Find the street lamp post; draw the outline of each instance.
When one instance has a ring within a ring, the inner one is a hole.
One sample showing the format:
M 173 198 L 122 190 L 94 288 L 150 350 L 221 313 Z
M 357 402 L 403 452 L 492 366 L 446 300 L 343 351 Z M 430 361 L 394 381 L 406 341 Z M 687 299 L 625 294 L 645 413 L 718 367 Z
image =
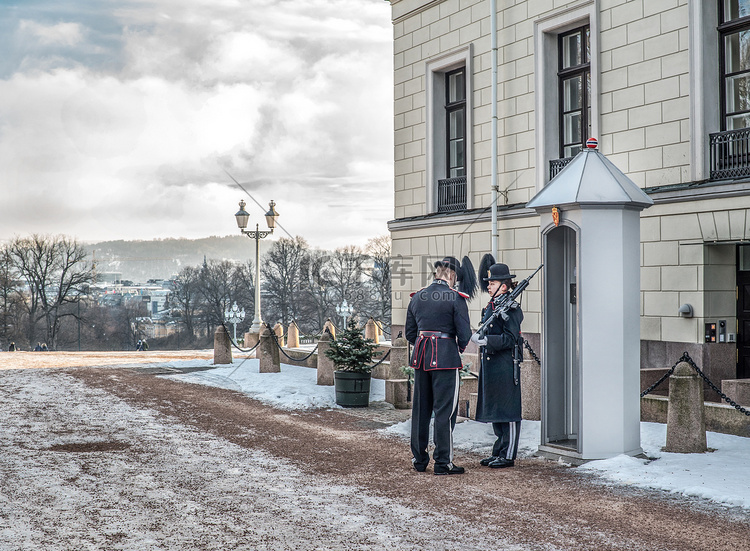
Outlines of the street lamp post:
M 344 323 L 344 329 L 348 328 L 347 327 L 347 318 L 352 315 L 353 311 L 353 307 L 349 305 L 346 299 L 344 299 L 342 304 L 336 307 L 336 311 L 340 317 L 343 317 Z
M 259 240 L 272 234 L 276 224 L 276 220 L 279 215 L 275 210 L 275 203 L 272 199 L 269 204 L 269 210 L 265 215 L 269 231 L 260 231 L 257 222 L 255 231 L 245 229 L 247 226 L 249 218 L 249 213 L 245 211 L 246 202 L 242 199 L 239 203 L 240 209 L 235 215 L 238 226 L 242 233 L 252 239 L 255 239 L 256 246 L 255 263 L 255 299 L 254 318 L 249 332 L 258 334 L 262 324 L 260 302 L 260 269 Z
M 233 324 L 233 339 L 235 343 L 237 342 L 236 335 L 236 326 L 244 320 L 246 314 L 244 308 L 240 309 L 235 301 L 231 308 L 227 308 L 224 313 L 224 318 L 226 322 Z

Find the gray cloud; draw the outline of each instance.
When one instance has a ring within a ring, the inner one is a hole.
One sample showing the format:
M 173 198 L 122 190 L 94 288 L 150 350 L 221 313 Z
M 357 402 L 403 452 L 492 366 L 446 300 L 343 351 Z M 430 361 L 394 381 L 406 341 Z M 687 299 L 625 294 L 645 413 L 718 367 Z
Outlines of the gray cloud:
M 0 235 L 47 230 L 46 225 L 87 238 L 138 238 L 221 234 L 227 211 L 235 208 L 239 189 L 224 175 L 224 168 L 260 196 L 261 203 L 275 197 L 280 209 L 303 218 L 293 224 L 316 245 L 343 244 L 340 210 L 381 214 L 350 220 L 355 226 L 345 236 L 361 240 L 386 231 L 385 223 L 392 215 L 392 116 L 390 7 L 379 0 L 253 1 L 252 6 L 228 0 L 163 0 L 117 3 L 116 9 L 102 12 L 101 3 L 47 2 L 35 2 L 39 9 L 0 17 L 0 30 L 15 25 L 10 41 L 25 35 L 26 47 L 8 49 L 15 57 L 1 65 L 9 74 L 0 81 L 0 135 L 1 186 L 20 185 L 17 203 L 30 210 L 40 196 L 55 197 L 57 215 L 51 220 L 33 216 L 0 217 Z M 105 206 L 117 205 L 117 215 L 100 220 Z M 306 213 L 311 209 L 321 213 L 313 220 Z

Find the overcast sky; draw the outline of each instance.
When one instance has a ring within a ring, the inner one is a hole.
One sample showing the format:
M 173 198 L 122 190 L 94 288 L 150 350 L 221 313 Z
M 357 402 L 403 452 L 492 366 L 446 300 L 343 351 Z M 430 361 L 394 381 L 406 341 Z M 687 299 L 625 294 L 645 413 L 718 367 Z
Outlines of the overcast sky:
M 280 223 L 292 235 L 303 235 L 312 245 L 327 248 L 348 244 L 362 244 L 370 237 L 387 233 L 386 223 L 393 215 L 392 34 L 389 2 L 375 0 L 0 0 L 0 184 L 3 196 L 0 219 L 0 240 L 34 233 L 65 234 L 86 242 L 113 239 L 191 238 L 239 233 L 233 216 L 244 197 L 252 221 L 265 225 L 261 210 L 228 176 L 234 176 L 266 209 L 269 200 L 276 200 Z

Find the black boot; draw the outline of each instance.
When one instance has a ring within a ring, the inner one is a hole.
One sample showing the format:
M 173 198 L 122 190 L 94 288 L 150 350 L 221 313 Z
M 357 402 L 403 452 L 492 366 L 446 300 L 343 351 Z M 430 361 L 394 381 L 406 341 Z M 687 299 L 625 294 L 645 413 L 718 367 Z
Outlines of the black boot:
M 445 465 L 435 465 L 434 470 L 434 475 L 446 475 L 463 474 L 466 470 L 462 467 L 457 466 L 451 463 Z
M 498 457 L 487 465 L 491 468 L 499 468 L 514 467 L 514 461 L 503 457 Z

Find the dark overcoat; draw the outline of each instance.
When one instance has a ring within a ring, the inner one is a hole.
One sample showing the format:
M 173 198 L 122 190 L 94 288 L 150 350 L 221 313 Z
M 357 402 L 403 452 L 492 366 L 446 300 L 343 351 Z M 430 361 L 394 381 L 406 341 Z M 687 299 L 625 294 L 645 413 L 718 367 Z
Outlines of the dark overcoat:
M 486 334 L 487 344 L 480 348 L 481 367 L 479 376 L 476 420 L 482 422 L 512 422 L 521 421 L 521 398 L 520 377 L 517 385 L 514 380 L 514 348 L 522 345 L 520 329 L 523 313 L 520 306 L 507 311 L 508 319 L 504 321 L 500 315 L 492 322 Z M 490 318 L 495 306 L 494 300 L 484 309 L 483 323 Z
M 432 284 L 413 294 L 407 312 L 405 327 L 405 337 L 414 347 L 410 364 L 413 368 L 429 370 L 438 369 L 460 369 L 462 365 L 460 354 L 468 344 L 472 334 L 465 295 L 451 288 L 445 281 L 435 279 Z M 443 336 L 427 336 L 419 334 L 425 331 L 439 333 Z

